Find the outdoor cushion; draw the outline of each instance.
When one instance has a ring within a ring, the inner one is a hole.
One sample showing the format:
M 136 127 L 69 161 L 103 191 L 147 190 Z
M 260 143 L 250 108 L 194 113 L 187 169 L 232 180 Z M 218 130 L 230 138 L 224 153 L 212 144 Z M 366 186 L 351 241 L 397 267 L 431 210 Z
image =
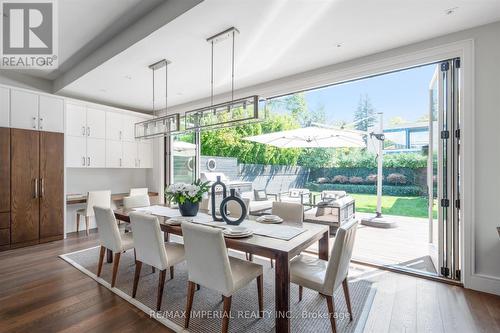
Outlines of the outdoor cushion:
M 323 201 L 321 202 L 319 202 L 318 205 L 315 216 L 317 217 L 319 216 L 330 215 L 332 212 L 332 208 L 328 206 L 328 203 Z
M 267 198 L 267 194 L 265 190 L 258 190 L 254 189 L 254 200 L 257 201 L 265 201 L 269 198 Z

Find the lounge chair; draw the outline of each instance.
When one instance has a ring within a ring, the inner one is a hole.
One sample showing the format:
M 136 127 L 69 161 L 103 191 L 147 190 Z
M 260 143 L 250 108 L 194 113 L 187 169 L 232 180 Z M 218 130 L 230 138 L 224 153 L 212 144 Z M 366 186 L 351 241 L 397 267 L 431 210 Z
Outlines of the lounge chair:
M 316 198 L 317 196 L 314 197 L 314 203 L 310 206 L 314 208 L 304 213 L 304 221 L 319 224 L 328 225 L 330 229 L 330 234 L 335 234 L 338 228 L 355 217 L 355 199 L 347 194 L 345 191 L 323 191 L 320 195 L 321 201 L 317 202 Z

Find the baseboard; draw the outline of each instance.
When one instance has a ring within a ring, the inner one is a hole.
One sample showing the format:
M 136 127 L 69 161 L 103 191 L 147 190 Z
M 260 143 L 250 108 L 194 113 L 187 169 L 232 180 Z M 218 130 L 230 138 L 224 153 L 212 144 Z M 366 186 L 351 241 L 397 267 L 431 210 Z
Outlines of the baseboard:
M 466 288 L 497 295 L 500 295 L 500 278 L 495 277 L 482 274 L 473 274 L 468 280 L 466 284 Z

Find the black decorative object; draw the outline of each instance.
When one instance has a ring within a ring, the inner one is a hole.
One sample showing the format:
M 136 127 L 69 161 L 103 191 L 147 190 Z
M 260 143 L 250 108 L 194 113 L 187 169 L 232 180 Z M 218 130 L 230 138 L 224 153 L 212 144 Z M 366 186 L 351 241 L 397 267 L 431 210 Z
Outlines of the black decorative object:
M 216 197 L 217 187 L 223 188 L 222 189 L 222 195 L 223 199 L 226 198 L 227 194 L 227 190 L 226 186 L 221 180 L 221 176 L 216 177 L 217 181 L 212 184 L 211 189 L 211 210 L 212 216 L 214 221 L 223 221 L 223 219 L 218 217 L 217 218 L 216 209 Z
M 242 223 L 245 219 L 247 214 L 247 210 L 246 206 L 244 202 L 236 193 L 235 189 L 231 189 L 230 192 L 230 196 L 224 198 L 221 203 L 220 208 L 220 212 L 223 221 L 230 225 L 238 225 Z M 226 206 L 229 201 L 234 201 L 238 203 L 240 205 L 241 209 L 241 216 L 235 220 L 232 219 L 227 216 L 227 211 Z
M 179 204 L 179 210 L 182 216 L 196 216 L 198 212 L 199 208 L 199 202 L 195 203 L 194 203 L 190 201 L 186 201 L 182 204 Z

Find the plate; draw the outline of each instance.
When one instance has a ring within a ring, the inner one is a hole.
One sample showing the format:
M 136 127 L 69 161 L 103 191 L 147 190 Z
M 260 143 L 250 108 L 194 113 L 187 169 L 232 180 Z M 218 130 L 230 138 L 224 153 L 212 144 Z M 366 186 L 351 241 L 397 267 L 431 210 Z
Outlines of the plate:
M 260 223 L 267 224 L 278 224 L 283 222 L 283 219 L 281 218 L 275 220 L 271 220 L 265 219 L 265 216 L 262 216 L 256 219 L 256 221 Z
M 225 230 L 226 233 L 235 234 L 245 234 L 249 232 L 250 231 L 252 231 L 246 227 L 234 226 L 232 226 L 225 228 Z
M 193 218 L 189 217 L 184 217 L 181 216 L 177 217 L 173 217 L 167 220 L 166 223 L 170 225 L 179 225 L 183 222 L 192 222 L 193 220 Z
M 252 235 L 253 235 L 253 231 L 250 230 L 246 233 L 242 233 L 234 234 L 229 232 L 225 230 L 224 229 L 223 233 L 225 237 L 230 238 L 243 238 L 248 237 Z

